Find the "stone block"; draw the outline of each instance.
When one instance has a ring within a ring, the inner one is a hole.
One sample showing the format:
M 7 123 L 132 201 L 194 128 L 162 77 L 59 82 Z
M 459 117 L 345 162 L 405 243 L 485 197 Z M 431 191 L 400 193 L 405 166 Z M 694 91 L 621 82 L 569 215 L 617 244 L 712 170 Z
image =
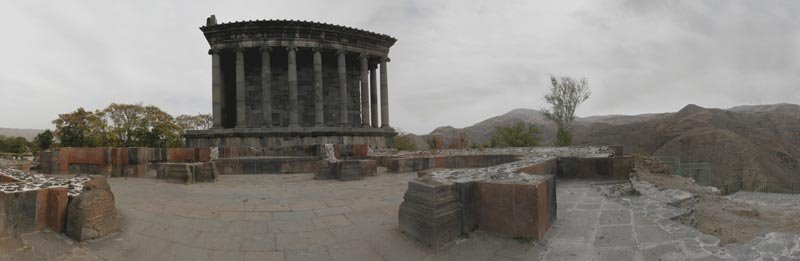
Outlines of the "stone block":
M 557 160 L 558 165 L 557 172 L 557 178 L 578 178 L 578 157 L 559 157 Z
M 0 193 L 0 237 L 11 236 L 29 232 L 35 231 L 37 227 L 37 211 L 38 191 L 25 191 L 27 192 L 9 193 Z
M 38 190 L 37 209 L 37 230 L 50 229 L 50 230 L 58 233 L 63 232 L 66 224 L 68 201 L 68 189 L 64 188 L 51 188 L 47 189 Z
M 76 241 L 82 241 L 104 237 L 120 230 L 120 227 L 115 206 L 113 193 L 109 190 L 98 189 L 100 190 L 86 190 L 76 197 L 72 199 L 68 206 L 66 230 L 66 234 Z
M 431 247 L 438 248 L 453 240 L 462 234 L 462 208 L 457 196 L 451 185 L 445 184 L 429 179 L 418 179 L 408 183 L 409 187 L 405 195 L 398 214 L 400 230 L 404 233 Z
M 167 162 L 197 162 L 196 155 L 196 149 L 192 148 L 167 148 Z
M 612 177 L 615 179 L 621 179 L 625 180 L 630 178 L 630 174 L 632 170 L 635 166 L 634 167 L 635 161 L 632 156 L 616 156 L 612 158 Z

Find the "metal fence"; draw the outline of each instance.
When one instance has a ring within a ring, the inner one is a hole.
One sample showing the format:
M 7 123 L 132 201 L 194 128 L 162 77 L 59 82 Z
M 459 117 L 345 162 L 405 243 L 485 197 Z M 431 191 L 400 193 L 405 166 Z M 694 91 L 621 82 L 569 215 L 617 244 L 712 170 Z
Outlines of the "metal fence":
M 787 194 L 800 194 L 800 182 L 788 183 L 778 183 L 762 180 L 752 180 L 748 181 L 738 180 L 739 181 L 729 182 L 718 187 L 723 195 L 731 194 L 740 191 Z
M 711 164 L 707 163 L 680 163 L 678 170 L 680 176 L 686 177 L 694 179 L 697 184 L 704 186 L 713 186 L 714 184 L 712 181 Z
M 788 183 L 778 183 L 765 180 L 744 180 L 740 179 L 732 182 L 724 183 L 718 179 L 716 180 L 712 179 L 712 165 L 708 163 L 682 163 L 679 157 L 673 156 L 656 156 L 657 159 L 669 167 L 674 175 L 686 177 L 694 179 L 697 184 L 704 186 L 713 186 L 718 188 L 724 196 L 725 195 L 741 191 L 789 194 L 800 194 L 800 182 Z

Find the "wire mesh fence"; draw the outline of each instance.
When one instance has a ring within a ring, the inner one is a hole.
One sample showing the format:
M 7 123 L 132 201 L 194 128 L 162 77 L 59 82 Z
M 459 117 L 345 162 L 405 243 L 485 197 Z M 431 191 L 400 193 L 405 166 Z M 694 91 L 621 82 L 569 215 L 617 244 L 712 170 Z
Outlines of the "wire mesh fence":
M 800 194 L 800 182 L 777 182 L 765 180 L 742 179 L 740 178 L 734 181 L 725 182 L 719 179 L 713 180 L 712 165 L 708 163 L 682 163 L 679 157 L 673 156 L 656 156 L 657 159 L 669 167 L 674 175 L 686 177 L 694 179 L 697 184 L 704 186 L 713 186 L 718 188 L 723 195 L 734 193 L 740 191 L 791 194 Z
M 800 194 L 800 182 L 790 182 L 788 183 L 784 182 L 780 183 L 764 180 L 739 180 L 727 183 L 720 186 L 719 188 L 722 194 L 725 195 L 731 194 L 740 191 L 757 192 L 768 193 L 793 194 Z

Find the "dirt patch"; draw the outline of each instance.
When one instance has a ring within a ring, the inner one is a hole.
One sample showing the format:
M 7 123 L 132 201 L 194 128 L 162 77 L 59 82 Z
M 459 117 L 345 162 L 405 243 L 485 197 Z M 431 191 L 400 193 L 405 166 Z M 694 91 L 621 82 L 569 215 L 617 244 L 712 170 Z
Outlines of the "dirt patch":
M 651 183 L 657 188 L 681 190 L 695 194 L 694 198 L 680 202 L 675 202 L 671 205 L 685 209 L 690 213 L 674 218 L 684 224 L 694 227 L 704 233 L 719 236 L 721 245 L 733 243 L 745 243 L 757 236 L 776 231 L 800 233 L 800 208 L 787 208 L 783 206 L 784 202 L 772 204 L 751 204 L 739 201 L 734 201 L 720 195 L 716 188 L 700 186 L 690 179 L 668 174 L 670 172 L 662 172 L 656 163 L 650 158 L 637 156 L 636 178 Z M 761 197 L 770 197 L 770 194 L 763 193 Z M 650 170 L 660 171 L 655 174 Z M 773 195 L 777 198 L 782 195 Z

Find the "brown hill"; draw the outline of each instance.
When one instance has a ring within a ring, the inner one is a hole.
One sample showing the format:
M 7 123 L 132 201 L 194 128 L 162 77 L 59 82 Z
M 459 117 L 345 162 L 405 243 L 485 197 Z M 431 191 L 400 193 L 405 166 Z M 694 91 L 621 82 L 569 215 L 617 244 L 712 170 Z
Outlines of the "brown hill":
M 34 138 L 40 133 L 44 131 L 45 130 L 33 129 L 22 129 L 8 128 L 4 128 L 0 127 L 0 136 L 13 137 L 22 137 L 28 140 L 29 141 L 33 141 Z
M 704 162 L 712 164 L 712 182 L 719 184 L 742 177 L 746 179 L 767 180 L 779 183 L 800 182 L 800 105 L 788 104 L 738 106 L 727 110 L 705 108 L 695 105 L 689 105 L 674 113 L 648 114 L 629 116 L 621 115 L 595 116 L 576 119 L 573 129 L 575 145 L 593 145 L 616 144 L 625 145 L 626 152 L 678 157 L 684 162 Z M 486 144 L 497 126 L 506 126 L 520 121 L 533 123 L 541 128 L 546 144 L 551 143 L 554 135 L 554 125 L 547 121 L 537 110 L 517 109 L 503 115 L 491 118 L 463 129 L 449 127 L 436 129 L 431 134 L 415 137 L 423 142 L 431 135 L 440 135 L 446 140 L 463 130 L 472 143 Z

